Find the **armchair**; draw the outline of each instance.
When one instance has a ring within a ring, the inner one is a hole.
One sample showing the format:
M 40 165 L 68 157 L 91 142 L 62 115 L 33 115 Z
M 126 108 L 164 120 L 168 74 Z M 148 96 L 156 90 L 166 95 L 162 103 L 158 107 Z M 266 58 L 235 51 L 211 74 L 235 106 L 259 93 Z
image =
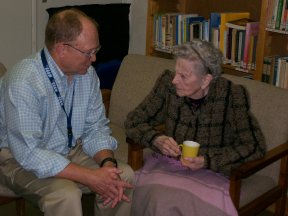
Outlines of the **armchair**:
M 265 137 L 268 149 L 268 153 L 264 158 L 244 164 L 233 171 L 230 177 L 230 194 L 236 208 L 240 215 L 256 215 L 272 204 L 276 202 L 275 215 L 282 215 L 287 214 L 287 208 L 288 164 L 288 117 L 287 113 L 288 107 L 288 91 L 261 82 L 225 74 L 223 76 L 231 80 L 235 83 L 241 84 L 245 86 L 249 93 L 251 102 L 251 110 L 258 120 Z M 174 70 L 174 60 L 142 55 L 134 55 L 130 54 L 124 58 L 112 89 L 108 116 L 111 122 L 112 134 L 119 140 L 120 146 L 115 155 L 126 160 L 128 157 L 128 162 L 135 171 L 143 165 L 143 154 L 149 153 L 150 149 L 145 149 L 130 139 L 125 137 L 124 122 L 128 113 L 142 101 L 152 88 L 156 79 L 164 69 Z
M 3 205 L 8 203 L 11 202 L 15 201 L 16 203 L 16 208 L 17 216 L 24 216 L 25 212 L 25 200 L 22 198 L 16 195 L 16 194 L 6 187 L 0 184 L 0 205 Z M 6 71 L 6 69 L 4 65 L 0 62 L 0 78 Z

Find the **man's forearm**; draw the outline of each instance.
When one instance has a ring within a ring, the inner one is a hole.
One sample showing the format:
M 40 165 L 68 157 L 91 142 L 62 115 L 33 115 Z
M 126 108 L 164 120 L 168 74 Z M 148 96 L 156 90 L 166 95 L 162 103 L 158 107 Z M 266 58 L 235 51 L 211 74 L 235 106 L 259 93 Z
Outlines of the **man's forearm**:
M 54 177 L 56 177 L 68 179 L 82 184 L 87 185 L 90 173 L 92 170 L 88 168 L 80 166 L 71 162 L 59 173 Z

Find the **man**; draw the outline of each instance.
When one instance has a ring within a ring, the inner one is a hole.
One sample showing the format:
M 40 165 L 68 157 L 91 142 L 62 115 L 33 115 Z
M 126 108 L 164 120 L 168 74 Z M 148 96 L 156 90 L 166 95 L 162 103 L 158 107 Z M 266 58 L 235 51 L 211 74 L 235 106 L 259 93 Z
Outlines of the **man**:
M 97 23 L 83 13 L 75 9 L 69 9 L 56 13 L 48 22 L 45 34 L 45 48 L 35 55 L 23 60 L 14 66 L 4 79 L 1 88 L 0 118 L 1 122 L 0 143 L 1 150 L 0 155 L 0 170 L 1 182 L 22 196 L 37 204 L 46 216 L 55 216 L 62 215 L 77 216 L 82 215 L 81 199 L 82 193 L 96 192 L 95 215 L 130 215 L 130 201 L 132 194 L 133 170 L 127 165 L 114 159 L 113 152 L 117 147 L 117 141 L 111 135 L 103 104 L 97 76 L 91 64 L 96 58 L 96 54 L 100 48 Z

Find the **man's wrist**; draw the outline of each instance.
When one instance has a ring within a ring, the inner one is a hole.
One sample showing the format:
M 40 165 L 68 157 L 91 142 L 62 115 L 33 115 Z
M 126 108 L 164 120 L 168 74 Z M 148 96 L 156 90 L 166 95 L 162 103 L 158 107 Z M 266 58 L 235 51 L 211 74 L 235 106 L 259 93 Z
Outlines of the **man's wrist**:
M 112 162 L 117 169 L 118 165 L 118 164 L 116 159 L 111 157 L 106 157 L 108 158 L 103 159 L 100 164 L 100 167 L 102 167 L 106 164 L 111 164 Z

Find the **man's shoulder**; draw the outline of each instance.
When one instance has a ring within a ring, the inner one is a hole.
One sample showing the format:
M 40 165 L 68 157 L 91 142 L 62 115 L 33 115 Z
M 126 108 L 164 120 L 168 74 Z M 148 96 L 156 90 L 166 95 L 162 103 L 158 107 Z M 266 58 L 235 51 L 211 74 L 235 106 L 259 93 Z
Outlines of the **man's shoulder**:
M 16 77 L 28 76 L 34 72 L 38 70 L 36 69 L 39 68 L 40 64 L 40 63 L 37 57 L 37 54 L 35 54 L 21 60 L 14 65 L 7 73 Z

